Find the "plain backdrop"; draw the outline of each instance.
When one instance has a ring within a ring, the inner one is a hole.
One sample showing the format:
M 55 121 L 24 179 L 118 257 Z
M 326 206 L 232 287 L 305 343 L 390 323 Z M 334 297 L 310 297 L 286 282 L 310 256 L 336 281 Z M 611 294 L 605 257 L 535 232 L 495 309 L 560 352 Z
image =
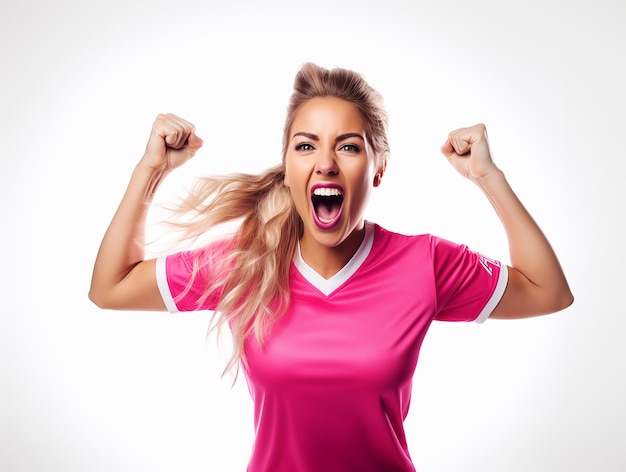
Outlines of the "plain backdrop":
M 252 405 L 244 382 L 219 377 L 226 357 L 213 335 L 205 340 L 209 312 L 183 315 L 100 311 L 87 298 L 92 266 L 102 236 L 116 208 L 158 112 L 174 112 L 193 122 L 206 144 L 193 160 L 170 177 L 158 193 L 158 202 L 173 202 L 199 175 L 261 171 L 279 161 L 284 115 L 295 72 L 304 61 L 356 69 L 383 94 L 390 114 L 392 155 L 381 187 L 374 192 L 366 217 L 392 230 L 409 233 L 432 232 L 508 262 L 505 235 L 481 191 L 457 175 L 438 151 L 451 129 L 486 122 L 494 158 L 555 247 L 576 297 L 575 304 L 558 315 L 514 322 L 488 320 L 484 325 L 436 323 L 426 338 L 415 376 L 412 404 L 406 427 L 411 454 L 420 471 L 542 472 L 553 471 L 626 471 L 626 390 L 624 379 L 626 312 L 622 303 L 624 252 L 624 151 L 626 92 L 626 12 L 618 0 L 436 1 L 155 1 L 4 0 L 0 6 L 0 197 L 2 226 L 0 252 L 0 471 L 243 471 L 253 439 Z

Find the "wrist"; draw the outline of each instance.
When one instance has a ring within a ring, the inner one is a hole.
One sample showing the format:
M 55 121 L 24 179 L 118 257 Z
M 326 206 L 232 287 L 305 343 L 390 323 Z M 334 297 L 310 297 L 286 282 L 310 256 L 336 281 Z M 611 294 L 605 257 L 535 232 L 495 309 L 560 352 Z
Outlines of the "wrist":
M 156 169 L 144 162 L 140 161 L 135 167 L 132 178 L 136 183 L 138 189 L 141 188 L 144 196 L 144 201 L 150 202 L 164 178 L 169 174 L 170 170 L 164 170 Z
M 142 158 L 135 166 L 134 173 L 138 173 L 146 177 L 154 178 L 152 177 L 157 176 L 164 176 L 168 175 L 171 170 L 166 168 L 166 166 L 159 166 L 157 167 L 153 165 L 144 158 Z
M 504 173 L 498 167 L 494 166 L 491 170 L 478 177 L 474 177 L 472 180 L 476 185 L 484 191 L 487 190 L 495 185 L 499 185 L 507 182 Z

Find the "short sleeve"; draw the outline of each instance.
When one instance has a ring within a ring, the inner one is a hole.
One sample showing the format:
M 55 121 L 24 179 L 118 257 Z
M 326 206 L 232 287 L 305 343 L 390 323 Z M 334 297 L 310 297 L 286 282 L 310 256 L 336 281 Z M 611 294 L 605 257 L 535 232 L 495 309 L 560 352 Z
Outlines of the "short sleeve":
M 437 311 L 434 319 L 445 321 L 471 321 L 482 322 L 487 319 L 500 300 L 505 291 L 508 279 L 507 267 L 498 261 L 471 250 L 467 246 L 458 244 L 432 236 L 431 242 L 437 301 Z
M 214 310 L 220 298 L 219 290 L 209 291 L 211 286 L 220 279 L 220 263 L 230 245 L 225 241 L 221 241 L 205 247 L 176 253 L 157 258 L 156 265 L 156 277 L 160 293 L 169 312 L 173 313 L 204 310 Z

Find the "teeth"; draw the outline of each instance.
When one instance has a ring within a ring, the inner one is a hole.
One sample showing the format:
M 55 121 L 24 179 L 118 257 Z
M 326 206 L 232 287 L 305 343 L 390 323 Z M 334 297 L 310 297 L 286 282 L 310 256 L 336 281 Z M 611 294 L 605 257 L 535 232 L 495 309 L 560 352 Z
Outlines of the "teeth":
M 313 194 L 317 196 L 340 196 L 341 192 L 336 188 L 327 188 L 319 187 L 314 190 Z

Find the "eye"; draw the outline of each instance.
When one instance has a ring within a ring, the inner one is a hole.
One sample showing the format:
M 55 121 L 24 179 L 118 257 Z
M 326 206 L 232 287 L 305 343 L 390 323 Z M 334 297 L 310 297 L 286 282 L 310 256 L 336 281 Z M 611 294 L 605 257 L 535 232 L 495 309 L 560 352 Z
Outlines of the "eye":
M 309 143 L 304 142 L 297 145 L 296 144 L 295 150 L 300 151 L 311 151 L 314 149 L 312 145 Z
M 338 149 L 341 151 L 347 152 L 356 153 L 360 152 L 360 147 L 357 146 L 353 144 L 344 144 Z

